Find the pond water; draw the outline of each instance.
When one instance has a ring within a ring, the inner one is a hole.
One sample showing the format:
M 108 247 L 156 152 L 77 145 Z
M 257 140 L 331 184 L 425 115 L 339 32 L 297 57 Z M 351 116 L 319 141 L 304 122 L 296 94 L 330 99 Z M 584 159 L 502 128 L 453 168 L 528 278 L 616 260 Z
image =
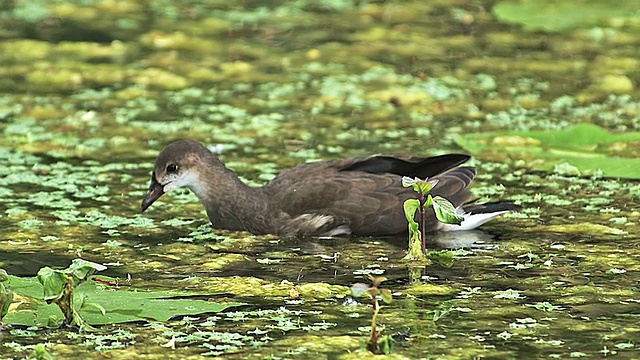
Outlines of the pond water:
M 41 343 L 55 358 L 196 358 L 222 355 L 226 358 L 369 358 L 360 344 L 367 339 L 372 313 L 370 300 L 350 298 L 350 285 L 368 281 L 368 274 L 389 278 L 381 285 L 393 292 L 394 301 L 380 310 L 381 333 L 395 337 L 394 358 L 638 358 L 640 242 L 638 202 L 640 186 L 635 180 L 539 169 L 540 159 L 498 150 L 479 153 L 472 162 L 479 172 L 472 189 L 480 201 L 512 200 L 526 208 L 521 213 L 505 215 L 472 233 L 431 235 L 433 249 L 447 249 L 430 265 L 416 268 L 402 261 L 408 243 L 406 238 L 354 238 L 294 241 L 212 229 L 200 203 L 189 191 L 167 194 L 143 215 L 139 211 L 157 152 L 173 140 L 187 138 L 218 146 L 223 160 L 251 185 L 263 184 L 285 169 L 299 163 L 379 153 L 423 156 L 466 151 L 458 145 L 461 136 L 492 131 L 563 130 L 580 123 L 592 123 L 617 133 L 639 131 L 640 18 L 603 10 L 597 23 L 571 23 L 557 32 L 552 18 L 546 30 L 514 23 L 494 1 L 304 1 L 282 2 L 164 1 L 16 1 L 0 5 L 0 199 L 0 267 L 15 276 L 32 277 L 44 266 L 65 267 L 78 257 L 108 266 L 102 274 L 131 282 L 116 291 L 182 289 L 209 301 L 246 303 L 220 313 L 177 317 L 167 322 L 148 321 L 100 326 L 98 333 L 9 325 L 0 332 L 0 359 L 25 358 Z M 638 142 L 622 143 L 624 156 L 636 158 Z

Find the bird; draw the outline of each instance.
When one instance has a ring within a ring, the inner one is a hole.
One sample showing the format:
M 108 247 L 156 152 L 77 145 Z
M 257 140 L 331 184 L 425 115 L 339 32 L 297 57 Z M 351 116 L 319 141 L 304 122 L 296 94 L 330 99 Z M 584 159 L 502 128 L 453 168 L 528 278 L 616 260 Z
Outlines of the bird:
M 403 176 L 438 181 L 430 194 L 445 197 L 456 207 L 456 212 L 465 219 L 459 225 L 442 223 L 437 220 L 432 209 L 428 209 L 426 225 L 427 231 L 471 230 L 506 212 L 519 211 L 522 207 L 510 202 L 475 203 L 468 188 L 477 173 L 475 167 L 460 166 L 471 158 L 465 154 L 450 154 L 428 157 L 400 157 L 380 155 L 300 164 L 283 172 L 262 187 L 253 187 L 246 184 L 211 151 L 201 143 L 191 140 L 179 140 L 171 143 L 162 150 L 155 161 L 149 188 L 141 204 L 142 213 L 164 194 L 178 188 L 187 187 L 201 200 L 213 228 L 250 232 L 256 235 L 272 234 L 285 238 L 351 236 L 388 236 L 408 234 L 407 221 L 403 212 L 403 202 L 418 195 L 410 188 L 402 187 Z

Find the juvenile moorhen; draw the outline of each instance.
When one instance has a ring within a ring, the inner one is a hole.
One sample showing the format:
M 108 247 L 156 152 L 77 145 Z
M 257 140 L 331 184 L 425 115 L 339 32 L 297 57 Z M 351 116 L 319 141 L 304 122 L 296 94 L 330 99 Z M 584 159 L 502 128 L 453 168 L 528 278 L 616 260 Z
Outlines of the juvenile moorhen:
M 412 189 L 402 187 L 401 180 L 403 176 L 439 179 L 431 194 L 446 197 L 465 218 L 461 225 L 451 225 L 438 222 L 431 210 L 428 215 L 427 230 L 466 230 L 475 228 L 505 212 L 521 210 L 519 206 L 509 203 L 470 204 L 471 195 L 467 188 L 477 173 L 474 167 L 458 167 L 471 157 L 460 153 L 423 158 L 414 157 L 402 158 L 387 156 L 376 156 L 310 163 L 297 166 L 284 172 L 263 187 L 251 187 L 243 183 L 235 173 L 224 165 L 218 157 L 197 141 L 181 140 L 169 144 L 156 159 L 149 189 L 142 203 L 143 212 L 165 193 L 180 187 L 187 187 L 201 200 L 213 226 L 217 228 L 248 231 L 254 234 L 275 234 L 285 237 L 354 235 L 361 236 L 378 236 L 408 233 L 407 223 L 403 211 L 403 201 L 417 195 Z

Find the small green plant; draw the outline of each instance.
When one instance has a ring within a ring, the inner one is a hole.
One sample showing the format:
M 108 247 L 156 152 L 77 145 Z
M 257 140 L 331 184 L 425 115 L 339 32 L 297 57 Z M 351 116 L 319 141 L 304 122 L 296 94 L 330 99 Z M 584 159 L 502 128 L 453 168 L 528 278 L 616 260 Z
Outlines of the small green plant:
M 380 288 L 380 284 L 388 279 L 385 277 L 374 277 L 369 275 L 371 282 L 371 286 L 363 283 L 357 283 L 352 286 L 351 289 L 353 296 L 358 297 L 368 294 L 372 298 L 373 314 L 371 322 L 371 335 L 365 347 L 374 354 L 390 354 L 393 348 L 395 341 L 390 335 L 381 336 L 377 327 L 378 315 L 381 308 L 378 298 L 379 297 L 386 303 L 390 303 L 392 300 L 392 295 L 390 289 Z
M 49 267 L 42 268 L 38 271 L 37 278 L 44 288 L 44 300 L 48 303 L 55 303 L 63 313 L 64 317 L 63 325 L 74 326 L 81 330 L 92 329 L 79 315 L 79 311 L 86 306 L 91 306 L 96 308 L 104 315 L 106 310 L 100 305 L 86 301 L 86 296 L 79 297 L 81 303 L 78 307 L 74 306 L 74 290 L 76 286 L 85 281 L 95 272 L 105 270 L 106 266 L 80 259 L 74 259 L 71 264 L 67 269 L 55 270 Z
M 4 316 L 8 313 L 9 307 L 12 303 L 14 294 L 9 288 L 2 283 L 9 279 L 7 273 L 4 269 L 0 269 L 0 330 L 2 326 L 2 320 Z
M 221 312 L 228 308 L 245 305 L 244 303 L 219 303 L 200 299 L 204 294 L 176 290 L 166 291 L 154 291 L 147 289 L 130 289 L 132 284 L 128 281 L 121 282 L 117 279 L 104 276 L 91 276 L 94 272 L 104 270 L 105 266 L 76 258 L 67 269 L 40 268 L 36 277 L 25 278 L 9 275 L 0 269 L 0 313 L 5 324 L 32 327 L 57 327 L 64 325 L 82 330 L 94 330 L 92 326 L 137 321 L 168 321 L 171 317 L 179 316 Z M 13 293 L 21 297 L 20 305 L 9 309 Z
M 29 359 L 40 360 L 54 360 L 54 359 L 53 355 L 49 352 L 44 344 L 37 344 L 34 346 L 34 350 L 33 352 L 29 357 Z
M 405 259 L 427 261 L 426 254 L 427 249 L 426 232 L 427 208 L 432 207 L 438 221 L 449 224 L 459 224 L 463 221 L 463 217 L 456 213 L 454 205 L 446 199 L 440 196 L 433 196 L 429 193 L 438 183 L 437 179 L 428 180 L 426 177 L 424 180 L 418 178 L 402 177 L 402 185 L 405 187 L 412 187 L 414 191 L 418 194 L 418 198 L 407 199 L 404 203 L 404 210 L 405 216 L 408 222 L 409 232 L 409 252 Z M 419 222 L 416 222 L 416 212 L 419 212 Z

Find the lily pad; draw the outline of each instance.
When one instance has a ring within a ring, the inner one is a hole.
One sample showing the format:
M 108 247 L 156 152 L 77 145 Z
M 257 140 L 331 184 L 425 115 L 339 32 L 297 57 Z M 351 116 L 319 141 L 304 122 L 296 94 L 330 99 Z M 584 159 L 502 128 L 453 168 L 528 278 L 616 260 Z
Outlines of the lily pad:
M 606 25 L 615 19 L 639 18 L 640 14 L 637 1 L 633 0 L 610 2 L 598 0 L 565 1 L 547 0 L 522 0 L 516 1 L 511 0 L 498 2 L 493 8 L 494 14 L 503 22 L 522 25 L 527 30 L 532 31 L 543 30 L 553 32 L 560 32 L 572 29 L 602 25 Z
M 217 313 L 231 307 L 241 306 L 246 304 L 236 302 L 226 303 L 218 303 L 200 299 L 206 294 L 196 294 L 180 291 L 163 291 L 131 290 L 126 287 L 112 288 L 107 288 L 102 284 L 92 281 L 86 281 L 75 288 L 76 305 L 80 303 L 79 296 L 87 297 L 85 302 L 97 304 L 101 307 L 87 306 L 80 310 L 80 314 L 85 322 L 91 325 L 100 325 L 139 321 L 166 321 L 175 316 L 193 315 L 205 313 Z M 3 320 L 7 324 L 30 326 L 50 326 L 51 319 L 56 318 L 62 319 L 63 315 L 56 305 L 48 305 L 43 299 L 44 289 L 36 278 L 24 278 L 9 276 L 9 281 L 4 283 L 10 286 L 11 290 L 20 295 L 22 304 L 16 307 L 12 307 Z M 100 307 L 104 308 L 105 314 L 101 313 Z
M 507 155 L 513 158 L 524 159 L 531 168 L 544 171 L 553 171 L 557 169 L 574 169 L 571 174 L 578 175 L 598 175 L 608 177 L 640 179 L 640 160 L 636 158 L 624 157 L 625 152 L 618 149 L 630 149 L 638 146 L 640 142 L 640 132 L 624 133 L 612 133 L 594 124 L 582 123 L 561 131 L 532 131 L 492 132 L 471 134 L 458 137 L 456 141 L 460 146 L 480 158 L 499 158 Z

